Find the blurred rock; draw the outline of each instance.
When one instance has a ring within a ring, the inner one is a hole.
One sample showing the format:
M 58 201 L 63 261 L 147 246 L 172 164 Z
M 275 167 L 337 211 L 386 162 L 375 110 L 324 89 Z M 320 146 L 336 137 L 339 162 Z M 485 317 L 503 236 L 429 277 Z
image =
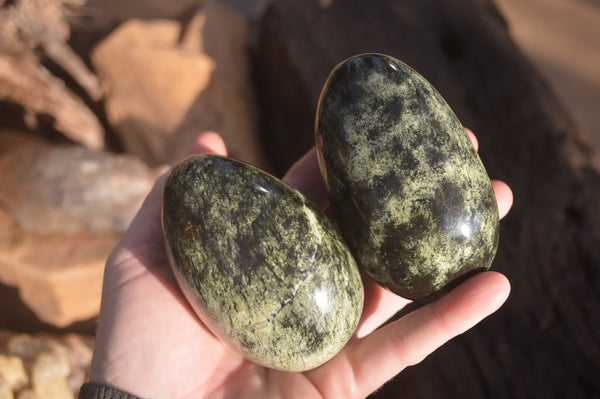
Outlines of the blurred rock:
M 81 164 L 70 163 L 76 159 L 83 159 L 88 150 L 68 150 L 50 145 L 21 132 L 0 133 L 0 246 L 0 284 L 17 288 L 21 300 L 43 322 L 60 328 L 82 320 L 87 320 L 98 314 L 103 271 L 106 258 L 121 236 L 121 232 L 106 234 L 91 234 L 109 228 L 121 231 L 137 210 L 132 204 L 122 203 L 119 217 L 108 216 L 109 209 L 99 198 L 119 206 L 119 190 L 128 193 L 128 201 L 139 204 L 150 188 L 153 177 L 150 170 L 138 161 L 113 155 L 100 157 L 95 154 Z M 23 226 L 29 224 L 32 229 L 45 232 L 82 230 L 88 233 L 56 233 L 44 235 L 32 233 Z M 134 165 L 134 172 L 127 172 L 128 165 Z M 138 177 L 123 178 L 136 172 Z M 14 323 L 15 315 L 6 315 Z M 9 295 L 8 290 L 1 290 L 2 295 Z M 5 320 L 1 320 L 0 325 L 8 327 Z M 17 220 L 17 214 L 23 215 L 22 220 Z M 88 191 L 80 193 L 76 191 L 84 188 Z M 105 221 L 100 220 L 100 214 L 104 214 Z M 7 199 L 12 208 L 4 204 Z M 0 297 L 3 302 L 9 299 Z
M 63 356 L 60 352 L 45 352 L 36 357 L 31 369 L 32 382 L 34 390 L 41 398 L 48 399 L 72 399 L 74 395 L 66 379 L 70 373 L 70 368 L 67 355 Z
M 64 337 L 64 343 L 68 349 L 68 357 L 71 371 L 67 378 L 67 382 L 71 390 L 75 392 L 78 391 L 81 386 L 85 381 L 86 377 L 86 370 L 91 363 L 93 352 L 92 346 L 85 342 L 81 336 L 73 334 L 70 334 Z
M 270 165 L 263 151 L 260 136 L 257 132 L 258 120 L 257 100 L 254 88 L 249 46 L 250 32 L 248 21 L 236 10 L 216 0 L 208 0 L 203 9 L 205 20 L 202 25 L 202 14 L 197 15 L 187 27 L 185 36 L 190 46 L 195 46 L 214 60 L 215 65 L 209 85 L 197 98 L 178 128 L 167 144 L 167 162 L 174 164 L 188 152 L 189 144 L 200 131 L 211 130 L 218 132 L 223 136 L 231 156 L 268 170 Z
M 36 234 L 50 234 L 54 233 L 69 234 L 81 233 L 91 235 L 119 233 L 124 231 L 137 211 L 158 175 L 133 156 L 117 155 L 76 146 L 53 145 L 38 141 L 31 141 L 25 145 L 17 146 L 11 151 L 0 156 L 0 200 L 11 212 L 25 229 Z M 0 133 L 0 143 L 3 136 L 10 135 Z
M 42 399 L 33 389 L 29 388 L 28 388 L 19 392 L 17 399 Z
M 6 350 L 8 354 L 21 358 L 30 369 L 32 364 L 39 355 L 43 353 L 52 353 L 56 359 L 58 359 L 63 363 L 68 363 L 68 354 L 65 347 L 56 341 L 39 337 L 31 336 L 33 335 L 22 333 L 24 334 L 15 334 L 7 342 Z
M 91 362 L 91 355 L 94 342 L 93 337 L 73 334 L 59 335 L 33 335 L 0 330 L 0 352 L 8 355 L 0 355 L 0 398 L 6 397 L 11 398 L 15 396 L 19 399 L 46 399 L 75 398 L 88 375 Z M 11 366 L 15 366 L 17 371 L 11 371 L 13 376 L 18 375 L 18 378 L 6 377 L 2 372 L 2 358 L 9 358 Z M 11 379 L 20 383 L 11 384 Z
M 264 163 L 256 135 L 256 114 L 249 65 L 248 43 L 249 33 L 247 20 L 234 9 L 217 1 L 209 0 L 183 24 L 175 20 L 127 21 L 96 46 L 92 54 L 92 59 L 106 94 L 105 106 L 109 122 L 116 130 L 125 149 L 153 166 L 164 162 L 175 163 L 185 156 L 195 135 L 205 130 L 215 130 L 223 135 L 233 155 L 243 160 L 263 166 Z
M 18 288 L 18 294 L 27 307 L 32 310 L 40 321 L 59 327 L 66 327 L 77 321 L 86 320 L 96 316 L 99 310 L 103 271 L 106 258 L 119 239 L 120 235 L 106 235 L 93 237 L 81 235 L 60 235 L 38 236 L 25 231 L 13 216 L 0 206 L 0 283 Z M 15 319 L 19 315 L 12 315 L 13 323 L 19 324 Z
M 8 381 L 6 381 L 1 375 L 0 377 L 0 399 L 13 399 L 14 395 L 10 385 Z
M 19 391 L 21 388 L 29 383 L 29 379 L 24 366 L 22 359 L 16 356 L 8 356 L 0 354 L 0 378 L 7 382 L 12 391 Z
M 111 124 L 116 130 L 125 149 L 152 165 L 160 164 L 165 158 L 165 137 L 173 132 L 184 117 L 197 95 L 208 86 L 214 65 L 213 60 L 203 54 L 195 53 L 179 47 L 177 42 L 180 32 L 179 22 L 172 20 L 160 20 L 150 21 L 132 20 L 125 23 L 99 44 L 92 53 L 93 61 L 107 95 L 105 104 L 107 115 Z

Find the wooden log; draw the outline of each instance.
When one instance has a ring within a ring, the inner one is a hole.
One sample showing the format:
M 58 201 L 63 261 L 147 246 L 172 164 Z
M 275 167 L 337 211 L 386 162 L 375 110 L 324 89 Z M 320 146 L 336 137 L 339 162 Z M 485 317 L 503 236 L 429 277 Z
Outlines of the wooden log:
M 383 52 L 403 60 L 425 76 L 443 94 L 462 122 L 478 134 L 481 156 L 491 177 L 509 182 L 515 194 L 515 204 L 508 218 L 501 223 L 500 247 L 493 268 L 507 275 L 512 283 L 511 297 L 501 310 L 469 332 L 451 341 L 417 366 L 407 369 L 372 397 L 457 398 L 531 398 L 600 397 L 600 278 L 600 179 L 598 158 L 592 147 L 584 141 L 573 122 L 547 84 L 511 40 L 507 26 L 492 0 L 424 0 L 332 1 L 282 0 L 272 3 L 263 20 L 255 57 L 263 111 L 264 139 L 279 174 L 313 144 L 314 111 L 320 90 L 329 72 L 340 61 L 360 52 Z

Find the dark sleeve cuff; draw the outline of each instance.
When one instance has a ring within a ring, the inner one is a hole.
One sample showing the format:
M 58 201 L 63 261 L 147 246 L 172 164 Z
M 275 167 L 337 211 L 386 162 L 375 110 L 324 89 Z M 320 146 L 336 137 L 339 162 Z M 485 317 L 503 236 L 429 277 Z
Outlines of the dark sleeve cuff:
M 107 386 L 96 383 L 84 383 L 81 388 L 77 399 L 141 399 L 136 396 L 127 393 Z

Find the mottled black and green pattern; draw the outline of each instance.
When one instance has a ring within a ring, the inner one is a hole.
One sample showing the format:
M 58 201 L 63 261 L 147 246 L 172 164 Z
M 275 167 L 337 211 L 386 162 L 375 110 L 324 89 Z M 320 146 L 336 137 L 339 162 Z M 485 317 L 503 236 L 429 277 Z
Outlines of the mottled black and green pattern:
M 250 360 L 271 368 L 294 371 L 306 370 L 322 364 L 338 352 L 353 334 L 362 311 L 363 289 L 358 268 L 347 247 L 327 217 L 302 195 L 279 180 L 249 165 L 216 155 L 197 155 L 182 162 L 171 173 L 165 185 L 163 197 L 163 227 L 169 256 L 182 290 L 201 318 L 217 335 L 233 344 Z
M 399 295 L 414 299 L 424 299 L 437 296 L 469 274 L 489 268 L 496 251 L 498 239 L 498 209 L 490 180 L 463 127 L 442 97 L 424 78 L 402 62 L 387 56 L 376 54 L 363 54 L 347 60 L 336 67 L 329 77 L 321 95 L 317 112 L 316 137 L 322 171 L 328 186 L 330 199 L 342 234 L 358 261 L 373 278 Z

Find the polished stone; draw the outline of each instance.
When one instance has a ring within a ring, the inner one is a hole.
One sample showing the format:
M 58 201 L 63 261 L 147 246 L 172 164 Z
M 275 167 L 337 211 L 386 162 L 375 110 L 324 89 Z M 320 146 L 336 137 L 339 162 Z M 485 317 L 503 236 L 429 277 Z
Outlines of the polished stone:
M 480 159 L 458 119 L 439 93 L 419 74 L 399 60 L 379 54 L 363 54 L 347 60 L 336 67 L 330 75 L 322 91 L 317 112 L 316 139 L 322 171 L 327 184 L 330 201 L 342 234 L 356 258 L 368 274 L 381 284 L 399 295 L 413 299 L 425 299 L 437 297 L 469 275 L 489 268 L 496 252 L 498 240 L 498 209 L 490 180 Z
M 163 200 L 163 227 L 169 256 L 180 287 L 202 320 L 218 337 L 229 342 L 250 360 L 271 368 L 293 371 L 301 371 L 317 367 L 340 351 L 353 334 L 362 313 L 363 291 L 359 270 L 346 245 L 328 218 L 300 193 L 277 179 L 247 164 L 215 155 L 198 155 L 189 158 L 174 168 L 165 184 Z

